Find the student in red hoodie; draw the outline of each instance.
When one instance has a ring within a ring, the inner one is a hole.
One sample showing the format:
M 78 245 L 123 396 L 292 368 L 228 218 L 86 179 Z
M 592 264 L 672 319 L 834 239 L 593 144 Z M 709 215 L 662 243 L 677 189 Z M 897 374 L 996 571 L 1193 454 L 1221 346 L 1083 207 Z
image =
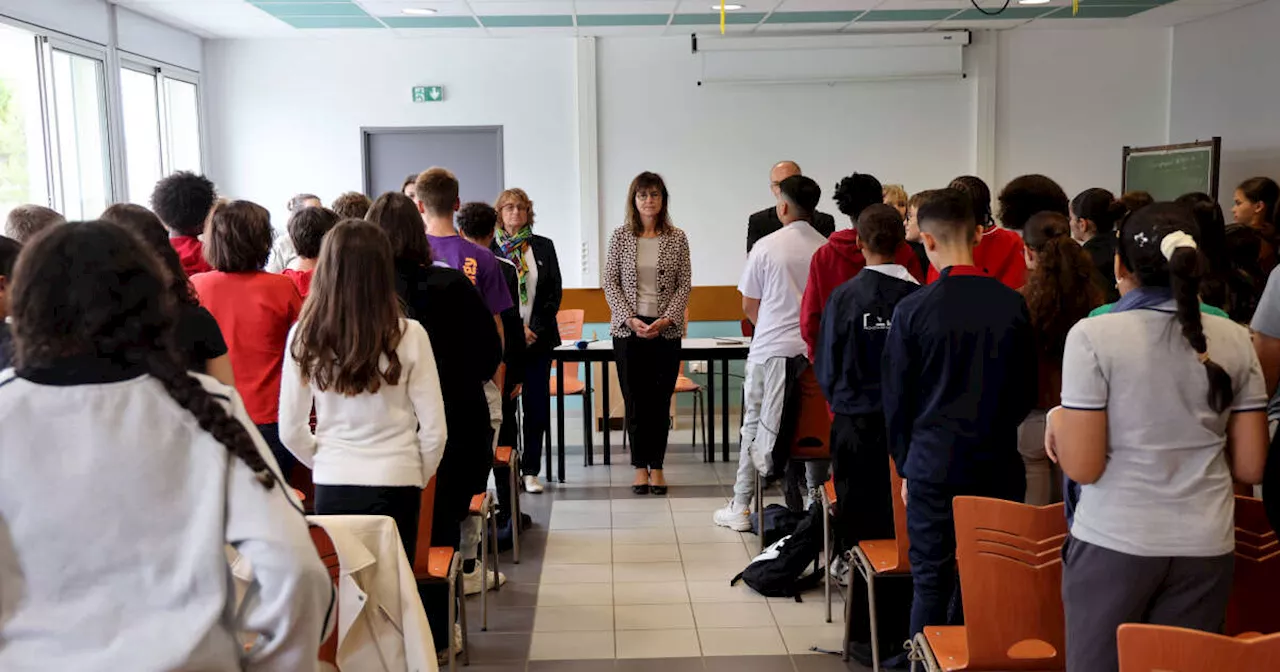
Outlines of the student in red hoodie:
M 975 218 L 982 230 L 973 253 L 975 266 L 988 276 L 996 278 L 1011 289 L 1019 289 L 1025 284 L 1026 278 L 1025 246 L 1019 234 L 1009 228 L 1019 229 L 1026 223 L 1024 217 L 1016 228 L 1006 223 L 1004 228 L 998 227 L 992 217 L 990 188 L 983 180 L 974 176 L 961 176 L 952 181 L 948 188 L 959 190 L 970 197 Z M 940 277 L 935 267 L 928 270 L 928 282 L 932 283 Z
M 806 344 L 808 357 L 813 361 L 820 330 L 822 312 L 832 292 L 839 286 L 853 277 L 867 265 L 860 246 L 856 228 L 839 230 L 832 234 L 827 242 L 813 255 L 801 305 L 801 335 Z M 882 185 L 873 175 L 855 173 L 837 183 L 833 197 L 841 213 L 845 214 L 856 225 L 859 216 L 866 207 L 883 202 Z M 906 268 L 914 278 L 923 281 L 924 272 L 910 246 L 904 241 L 898 246 L 892 261 Z
M 206 220 L 215 203 L 216 193 L 214 184 L 204 176 L 182 170 L 158 181 L 151 197 L 151 208 L 170 232 L 170 242 L 177 252 L 184 271 L 189 276 L 214 270 L 204 257 L 203 244 L 199 237 L 203 232 Z

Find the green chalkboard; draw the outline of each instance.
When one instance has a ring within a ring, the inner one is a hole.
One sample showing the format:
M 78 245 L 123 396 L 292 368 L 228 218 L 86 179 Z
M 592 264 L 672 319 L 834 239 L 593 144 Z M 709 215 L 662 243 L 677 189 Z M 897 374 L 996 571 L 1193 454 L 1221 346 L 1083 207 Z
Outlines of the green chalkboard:
M 1190 192 L 1204 192 L 1217 199 L 1220 150 L 1220 137 L 1209 141 L 1152 147 L 1124 147 L 1123 192 L 1147 191 L 1158 201 L 1170 201 Z

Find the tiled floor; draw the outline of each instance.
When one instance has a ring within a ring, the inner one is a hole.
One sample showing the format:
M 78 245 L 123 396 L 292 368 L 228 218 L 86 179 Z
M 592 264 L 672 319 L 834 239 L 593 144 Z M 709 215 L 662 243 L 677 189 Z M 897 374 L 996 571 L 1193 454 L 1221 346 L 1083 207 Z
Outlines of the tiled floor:
M 668 454 L 666 474 L 671 486 L 668 497 L 636 496 L 629 489 L 633 473 L 616 440 L 612 467 L 601 466 L 597 436 L 597 466 L 583 467 L 581 449 L 567 457 L 566 483 L 550 485 L 542 496 L 522 495 L 525 512 L 534 517 L 534 528 L 522 536 L 522 564 L 512 565 L 509 553 L 503 555 L 503 570 L 510 582 L 490 598 L 490 630 L 480 632 L 478 598 L 469 599 L 472 658 L 471 672 L 589 672 L 660 669 L 664 672 L 815 672 L 864 670 L 855 663 L 810 649 L 840 650 L 844 606 L 836 594 L 831 625 L 826 623 L 821 585 L 799 603 L 789 599 L 765 599 L 742 585 L 731 587 L 728 582 L 758 551 L 758 538 L 714 526 L 711 512 L 723 505 L 731 490 L 736 462 L 707 464 L 686 444 L 673 444 Z M 569 438 L 580 446 L 580 434 Z M 672 439 L 688 438 L 682 431 Z

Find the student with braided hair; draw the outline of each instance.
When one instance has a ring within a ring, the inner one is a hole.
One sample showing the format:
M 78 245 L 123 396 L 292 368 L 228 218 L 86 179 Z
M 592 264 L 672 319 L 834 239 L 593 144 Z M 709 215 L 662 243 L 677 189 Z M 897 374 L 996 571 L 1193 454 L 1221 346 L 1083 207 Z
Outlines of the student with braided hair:
M 112 223 L 94 222 L 65 225 L 35 240 L 19 257 L 11 296 L 14 319 L 15 368 L 0 374 L 0 571 L 0 670 L 314 670 L 333 587 L 315 552 L 304 519 L 235 390 L 201 374 L 187 374 L 169 344 L 178 317 L 167 271 L 136 237 Z M 224 548 L 228 543 L 248 559 L 254 568 L 253 598 L 237 611 Z M 243 632 L 257 636 L 249 650 L 238 639 Z
M 1064 348 L 1061 406 L 1049 412 L 1046 448 L 1068 477 L 1082 485 L 1062 560 L 1068 672 L 1105 672 L 1118 670 L 1116 630 L 1121 623 L 1136 622 L 1217 631 L 1222 627 L 1232 586 L 1234 541 L 1232 480 L 1256 485 L 1262 479 L 1268 444 L 1265 380 L 1247 330 L 1227 319 L 1202 313 L 1197 299 L 1205 262 L 1192 235 L 1196 223 L 1189 212 L 1174 203 L 1156 203 L 1137 212 L 1120 224 L 1116 277 L 1132 286 L 1108 314 L 1084 320 L 1070 330 Z

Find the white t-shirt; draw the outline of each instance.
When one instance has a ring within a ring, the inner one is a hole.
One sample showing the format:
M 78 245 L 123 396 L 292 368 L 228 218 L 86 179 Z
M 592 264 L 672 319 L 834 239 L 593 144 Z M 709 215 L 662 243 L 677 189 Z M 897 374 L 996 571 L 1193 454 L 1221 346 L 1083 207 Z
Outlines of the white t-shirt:
M 442 458 L 447 432 L 441 391 L 430 339 L 419 321 L 400 319 L 404 333 L 396 349 L 402 368 L 400 380 L 396 385 L 383 384 L 376 392 L 345 396 L 333 390 L 321 391 L 302 381 L 300 366 L 292 356 L 286 355 L 281 383 L 279 421 L 280 440 L 299 460 L 312 469 L 314 483 L 326 485 L 397 486 L 424 487 L 436 471 Z M 314 436 L 308 424 L 314 399 L 317 423 Z M 290 330 L 287 343 L 294 343 L 297 325 Z
M 533 306 L 536 298 L 536 290 L 538 278 L 538 268 L 531 245 L 526 248 L 524 258 L 527 269 L 526 277 L 527 303 L 522 303 L 519 307 L 520 314 L 525 326 L 529 325 Z
M 800 330 L 800 310 L 812 256 L 827 240 L 806 222 L 796 221 L 759 240 L 749 254 L 738 288 L 745 298 L 760 299 L 760 309 L 748 357 L 751 363 L 762 363 L 772 357 L 789 357 L 806 354 L 807 349 Z

